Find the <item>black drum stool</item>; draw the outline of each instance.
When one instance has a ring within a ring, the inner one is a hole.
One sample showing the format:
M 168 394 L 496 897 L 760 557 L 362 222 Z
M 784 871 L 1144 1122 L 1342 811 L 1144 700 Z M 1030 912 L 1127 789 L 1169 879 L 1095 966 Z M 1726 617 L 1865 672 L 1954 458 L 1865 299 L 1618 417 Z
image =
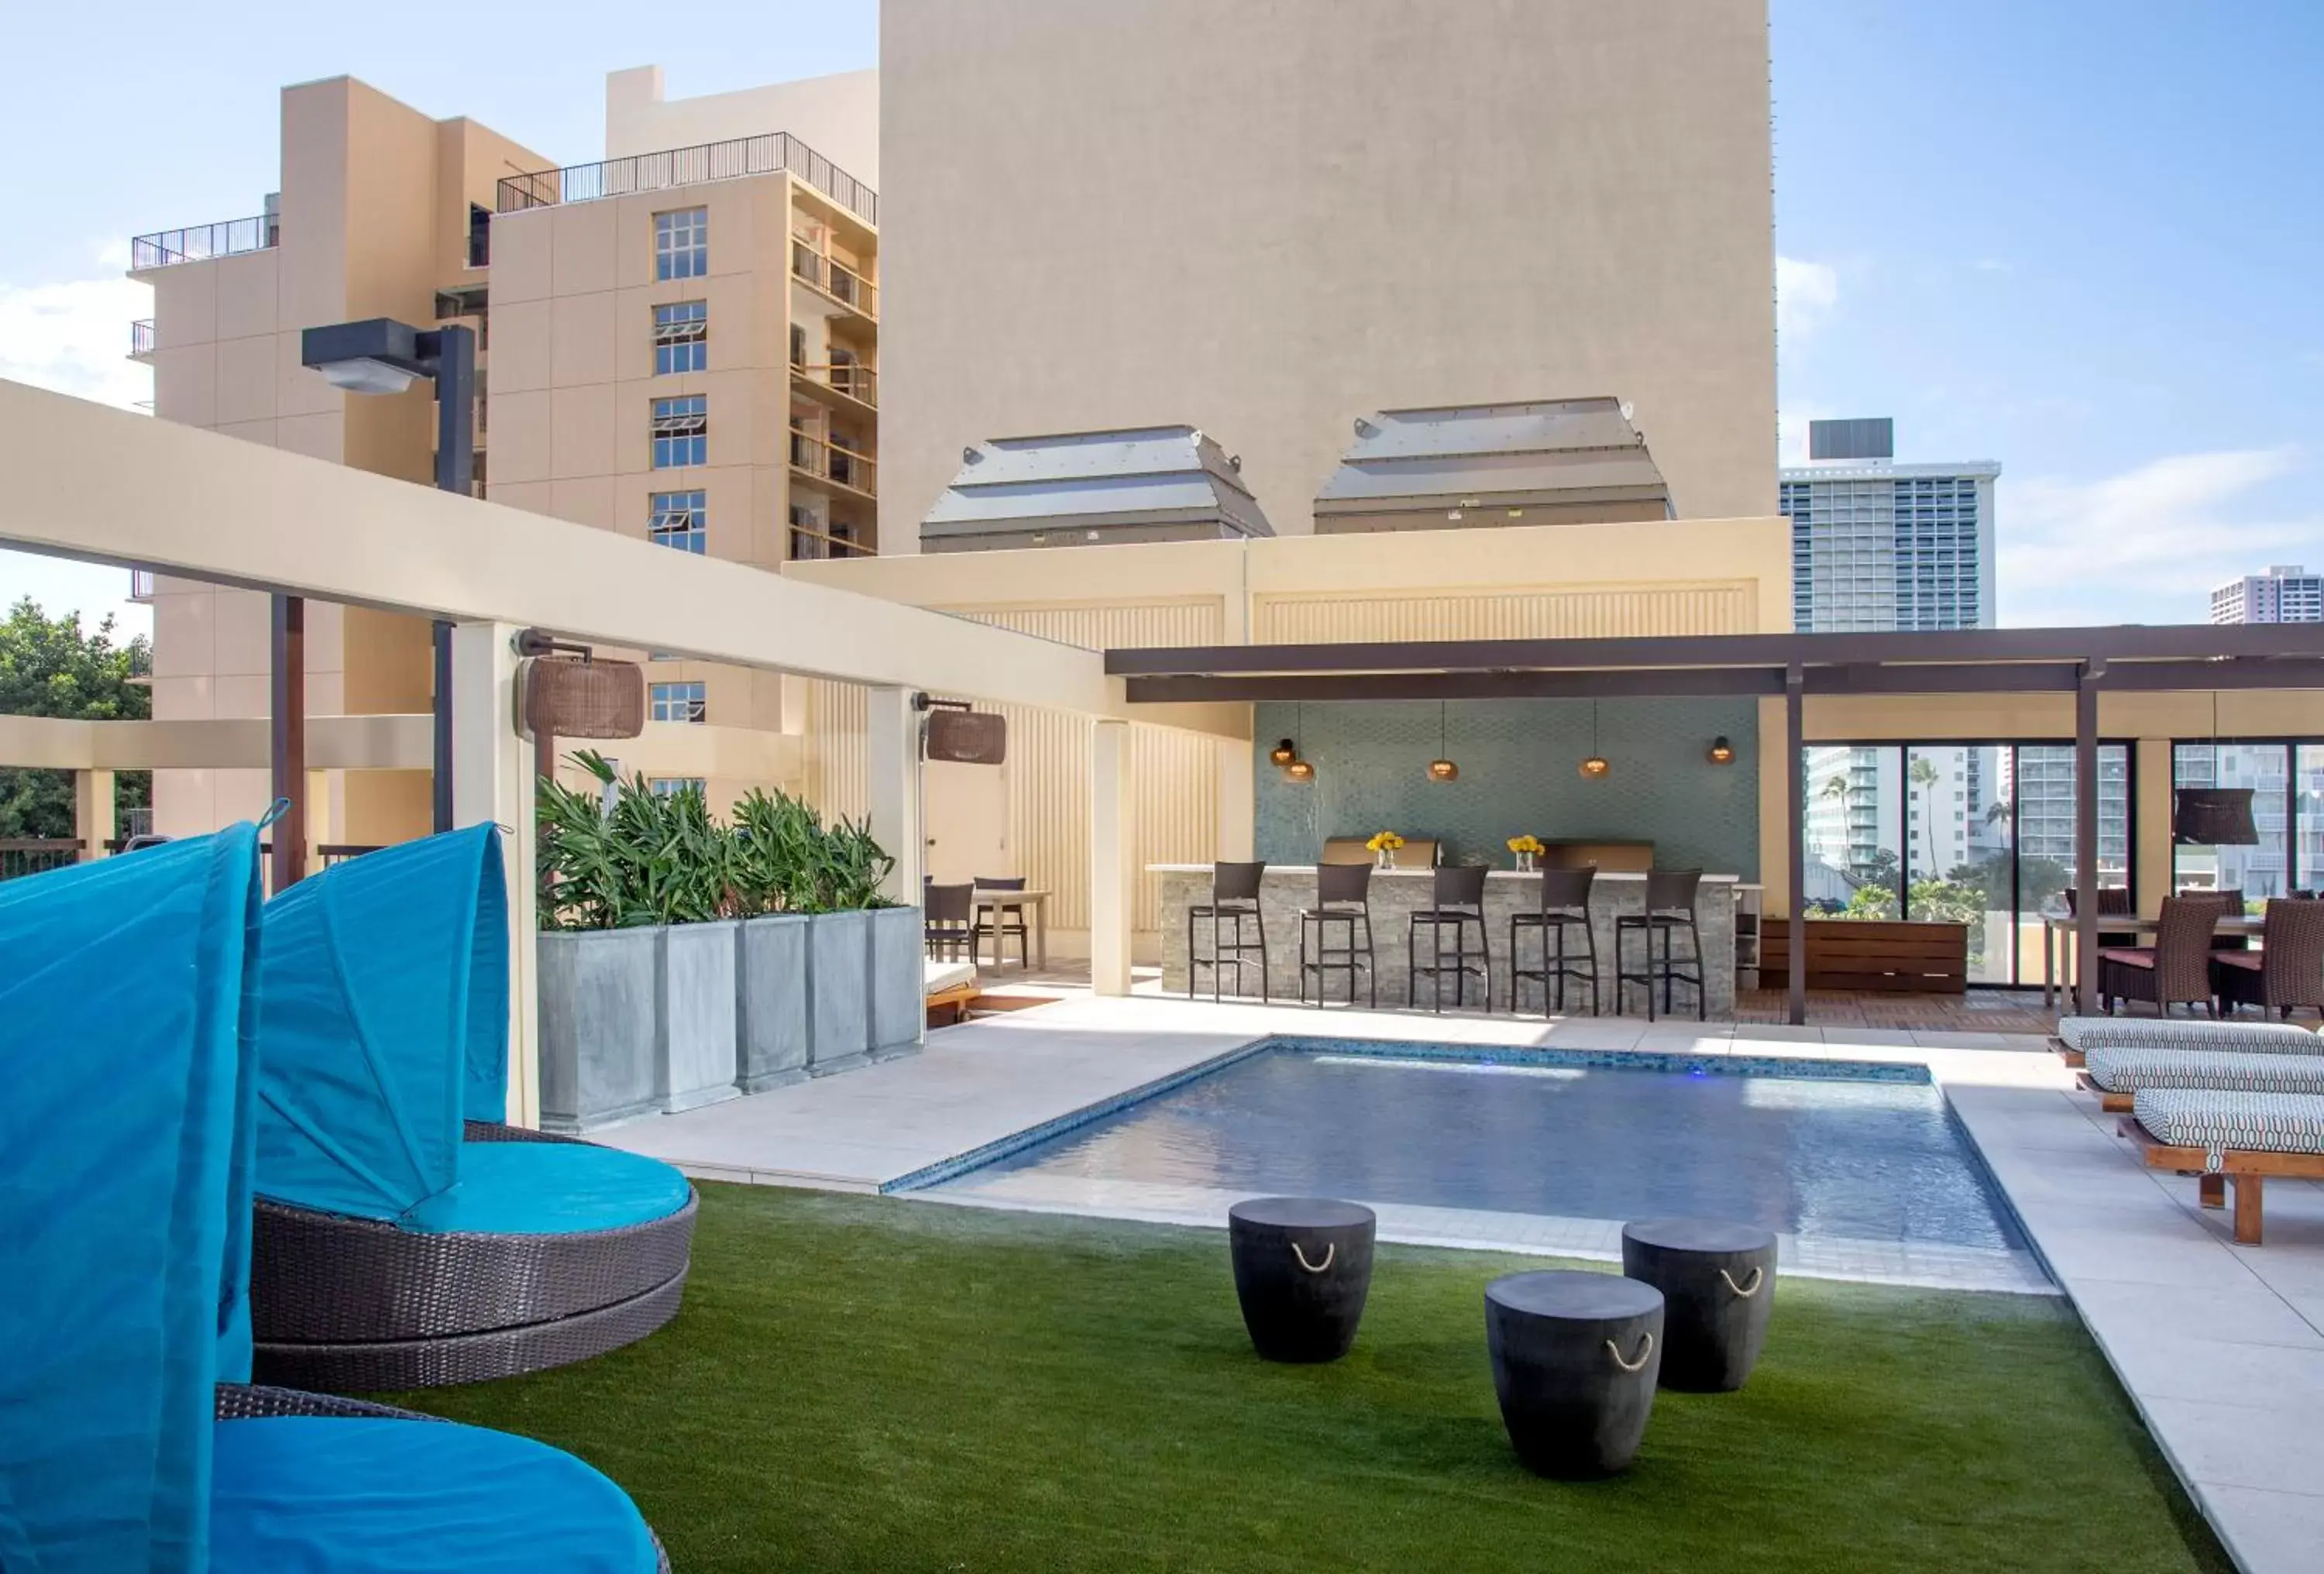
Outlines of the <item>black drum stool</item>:
M 1683 1219 L 1630 1223 L 1622 1231 L 1624 1275 L 1660 1290 L 1666 1306 L 1661 1385 L 1681 1391 L 1727 1392 L 1742 1387 L 1763 1348 L 1770 1317 L 1776 1273 L 1777 1242 L 1774 1233 L 1752 1225 Z
M 1537 1475 L 1565 1479 L 1601 1478 L 1628 1468 L 1639 1446 L 1651 1412 L 1659 1369 L 1665 1314 L 1662 1293 L 1631 1279 L 1597 1273 L 1545 1270 L 1495 1279 L 1485 1291 L 1488 1344 L 1504 1424 L 1520 1460 Z
M 1328 1199 L 1277 1197 L 1246 1200 L 1231 1207 L 1229 1224 L 1233 1275 L 1243 1319 L 1257 1352 L 1268 1360 L 1316 1364 L 1339 1358 L 1351 1347 L 1367 1298 L 1377 1222 L 1373 1210 L 1359 1204 Z

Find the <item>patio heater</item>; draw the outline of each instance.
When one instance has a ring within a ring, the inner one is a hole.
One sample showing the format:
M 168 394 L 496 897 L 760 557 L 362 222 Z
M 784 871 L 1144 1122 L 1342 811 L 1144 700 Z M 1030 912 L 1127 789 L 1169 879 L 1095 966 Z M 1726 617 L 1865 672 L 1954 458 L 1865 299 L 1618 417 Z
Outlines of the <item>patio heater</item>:
M 384 318 L 308 328 L 302 334 L 302 365 L 318 370 L 332 386 L 355 394 L 400 394 L 423 376 L 436 384 L 438 428 L 434 480 L 438 488 L 464 496 L 473 493 L 476 380 L 475 333 L 464 325 L 428 330 Z M 300 597 L 275 596 L 276 796 L 290 803 L 276 838 L 276 890 L 297 878 L 295 859 L 280 851 L 286 842 L 294 850 L 304 842 L 303 750 L 291 759 L 284 746 L 287 718 L 303 742 L 303 603 Z M 433 723 L 432 820 L 436 833 L 453 828 L 451 622 L 438 619 L 433 624 Z

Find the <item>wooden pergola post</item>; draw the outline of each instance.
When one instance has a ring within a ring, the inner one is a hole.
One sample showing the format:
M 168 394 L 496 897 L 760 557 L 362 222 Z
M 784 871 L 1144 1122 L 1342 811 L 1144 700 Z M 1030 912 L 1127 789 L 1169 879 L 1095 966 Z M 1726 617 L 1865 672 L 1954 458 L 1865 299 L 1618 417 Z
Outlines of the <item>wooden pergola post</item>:
M 2075 691 L 2075 787 L 2076 912 L 2074 956 L 2077 1009 L 2083 1015 L 2097 1014 L 2098 963 L 2098 682 L 2105 677 L 2106 664 L 2102 659 L 2081 663 Z
M 306 872 L 307 789 L 304 667 L 304 598 L 277 594 L 272 597 L 271 680 L 271 768 L 272 797 L 283 808 L 269 831 L 272 842 L 272 891 L 277 895 L 299 881 Z
M 1804 878 L 1803 704 L 1805 675 L 1803 664 L 1795 661 L 1787 666 L 1784 677 L 1785 719 L 1784 789 L 1789 925 L 1787 999 L 1787 1020 L 1794 1026 L 1806 1025 L 1806 955 Z

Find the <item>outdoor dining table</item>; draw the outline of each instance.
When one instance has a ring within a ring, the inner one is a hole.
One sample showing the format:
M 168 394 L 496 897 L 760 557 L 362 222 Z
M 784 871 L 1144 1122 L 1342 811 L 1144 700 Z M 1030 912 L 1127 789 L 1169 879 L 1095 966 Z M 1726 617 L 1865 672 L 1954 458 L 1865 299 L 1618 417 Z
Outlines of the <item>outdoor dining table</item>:
M 972 892 L 972 913 L 992 912 L 997 922 L 999 909 L 1012 907 L 1031 908 L 1035 966 L 1045 971 L 1048 963 L 1047 946 L 1047 905 L 1050 891 L 1038 888 L 1013 889 L 980 887 Z M 1001 935 L 994 934 L 994 967 L 1001 965 L 1003 953 Z
M 2073 934 L 2078 921 L 2072 915 L 2043 914 L 2043 1004 L 2045 1009 L 2054 1005 L 2057 992 L 2065 981 L 2060 975 L 2059 965 L 2061 951 L 2058 937 Z M 2160 916 L 2133 915 L 2100 914 L 2098 927 L 2107 934 L 2153 934 L 2159 929 Z M 2239 916 L 2218 919 L 2214 932 L 2217 935 L 2259 937 L 2264 921 L 2259 916 Z

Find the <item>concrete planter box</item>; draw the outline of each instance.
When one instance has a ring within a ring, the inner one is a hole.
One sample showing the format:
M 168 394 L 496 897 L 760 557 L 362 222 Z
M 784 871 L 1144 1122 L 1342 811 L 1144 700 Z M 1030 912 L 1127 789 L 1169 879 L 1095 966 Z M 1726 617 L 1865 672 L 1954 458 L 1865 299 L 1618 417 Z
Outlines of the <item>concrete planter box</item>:
M 583 1133 L 647 1112 L 693 1108 L 736 1094 L 736 923 L 540 934 L 539 948 L 542 1122 L 545 1128 L 565 1134 Z
M 809 918 L 807 934 L 808 1072 L 817 1076 L 852 1069 L 867 1063 L 872 1046 L 872 912 L 862 910 L 814 915 Z
M 926 1017 L 924 921 L 919 907 L 899 907 L 871 910 L 872 991 L 872 1054 L 877 1058 L 916 1053 L 924 1042 Z
M 741 924 L 739 941 L 737 979 L 738 1086 L 748 1094 L 806 1079 L 809 1058 L 809 1008 L 808 939 L 812 919 L 804 915 L 786 914 L 754 918 Z

